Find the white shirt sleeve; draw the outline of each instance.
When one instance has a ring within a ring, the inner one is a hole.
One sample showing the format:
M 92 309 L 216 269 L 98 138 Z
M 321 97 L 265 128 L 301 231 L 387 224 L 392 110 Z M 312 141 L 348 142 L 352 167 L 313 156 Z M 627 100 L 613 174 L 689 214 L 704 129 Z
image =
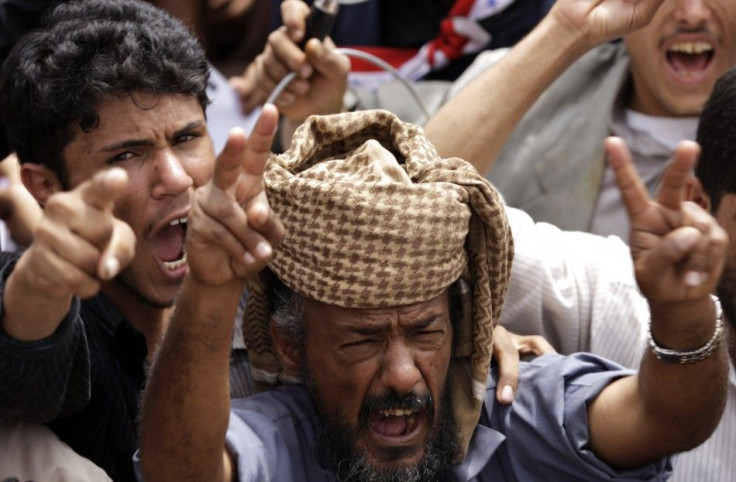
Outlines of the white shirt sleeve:
M 543 335 L 563 355 L 579 351 L 589 351 L 632 368 L 637 368 L 645 346 L 649 317 L 648 304 L 637 288 L 628 246 L 617 236 L 602 237 L 588 233 L 563 231 L 549 223 L 536 223 L 522 210 L 506 207 L 514 238 L 515 252 L 510 284 L 501 315 L 501 323 L 513 333 Z

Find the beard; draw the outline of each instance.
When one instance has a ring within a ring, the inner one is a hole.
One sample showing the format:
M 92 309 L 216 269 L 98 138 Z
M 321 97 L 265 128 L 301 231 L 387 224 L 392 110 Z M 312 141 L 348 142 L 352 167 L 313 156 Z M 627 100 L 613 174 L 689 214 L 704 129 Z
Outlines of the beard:
M 366 401 L 361 409 L 360 426 L 355 429 L 338 420 L 330 420 L 321 413 L 321 418 L 325 422 L 322 431 L 317 435 L 314 452 L 322 466 L 333 470 L 340 481 L 347 482 L 429 482 L 442 480 L 444 474 L 460 451 L 457 426 L 451 407 L 450 391 L 445 387 L 441 410 L 438 422 L 430 421 L 431 439 L 420 462 L 411 466 L 396 466 L 385 468 L 376 467 L 358 447 L 356 443 L 356 435 L 367 427 L 370 414 L 384 407 L 407 407 L 413 404 L 420 404 L 424 407 L 433 407 L 430 394 L 420 398 L 413 394 L 401 397 L 390 394 L 378 400 Z M 320 403 L 315 397 L 315 402 L 318 408 Z M 426 409 L 426 413 L 432 413 L 432 409 Z

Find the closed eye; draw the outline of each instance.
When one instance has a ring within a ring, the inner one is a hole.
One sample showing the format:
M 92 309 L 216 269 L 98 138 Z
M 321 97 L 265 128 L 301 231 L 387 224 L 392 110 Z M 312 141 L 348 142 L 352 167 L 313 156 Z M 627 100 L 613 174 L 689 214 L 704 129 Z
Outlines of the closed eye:
M 369 338 L 364 338 L 366 339 L 362 339 L 355 341 L 343 344 L 341 348 L 346 348 L 357 347 L 366 345 L 377 342 L 378 341 L 377 339 Z

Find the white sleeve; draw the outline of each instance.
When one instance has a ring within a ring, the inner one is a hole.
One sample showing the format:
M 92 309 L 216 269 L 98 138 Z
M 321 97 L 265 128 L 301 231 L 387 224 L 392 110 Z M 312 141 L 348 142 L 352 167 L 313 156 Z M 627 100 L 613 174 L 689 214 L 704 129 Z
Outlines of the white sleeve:
M 536 223 L 522 210 L 506 207 L 514 238 L 515 252 L 510 284 L 501 315 L 501 323 L 511 331 L 520 334 L 539 334 L 545 336 L 556 349 L 565 354 L 581 351 L 589 351 L 610 359 L 628 367 L 637 367 L 644 348 L 649 317 L 648 304 L 637 288 L 628 246 L 617 236 L 602 237 L 588 233 L 563 231 L 549 223 Z

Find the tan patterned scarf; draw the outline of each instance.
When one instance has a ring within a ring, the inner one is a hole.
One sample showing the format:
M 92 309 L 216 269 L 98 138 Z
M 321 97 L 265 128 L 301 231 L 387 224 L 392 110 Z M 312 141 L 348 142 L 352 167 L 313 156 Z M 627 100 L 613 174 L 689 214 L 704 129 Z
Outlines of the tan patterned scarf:
M 387 111 L 362 111 L 353 113 L 311 117 L 296 131 L 291 148 L 285 154 L 271 156 L 264 175 L 269 202 L 288 230 L 268 267 L 289 287 L 304 297 L 347 308 L 382 308 L 422 302 L 436 297 L 462 276 L 472 288 L 472 317 L 458 330 L 450 376 L 456 416 L 465 450 L 477 423 L 483 401 L 492 352 L 492 330 L 498 320 L 509 277 L 513 251 L 511 236 L 501 201 L 491 184 L 466 162 L 458 158 L 441 159 L 418 126 L 406 124 Z M 269 332 L 270 306 L 266 288 L 258 278 L 249 285 L 250 295 L 243 323 L 254 379 L 270 383 L 285 378 Z

